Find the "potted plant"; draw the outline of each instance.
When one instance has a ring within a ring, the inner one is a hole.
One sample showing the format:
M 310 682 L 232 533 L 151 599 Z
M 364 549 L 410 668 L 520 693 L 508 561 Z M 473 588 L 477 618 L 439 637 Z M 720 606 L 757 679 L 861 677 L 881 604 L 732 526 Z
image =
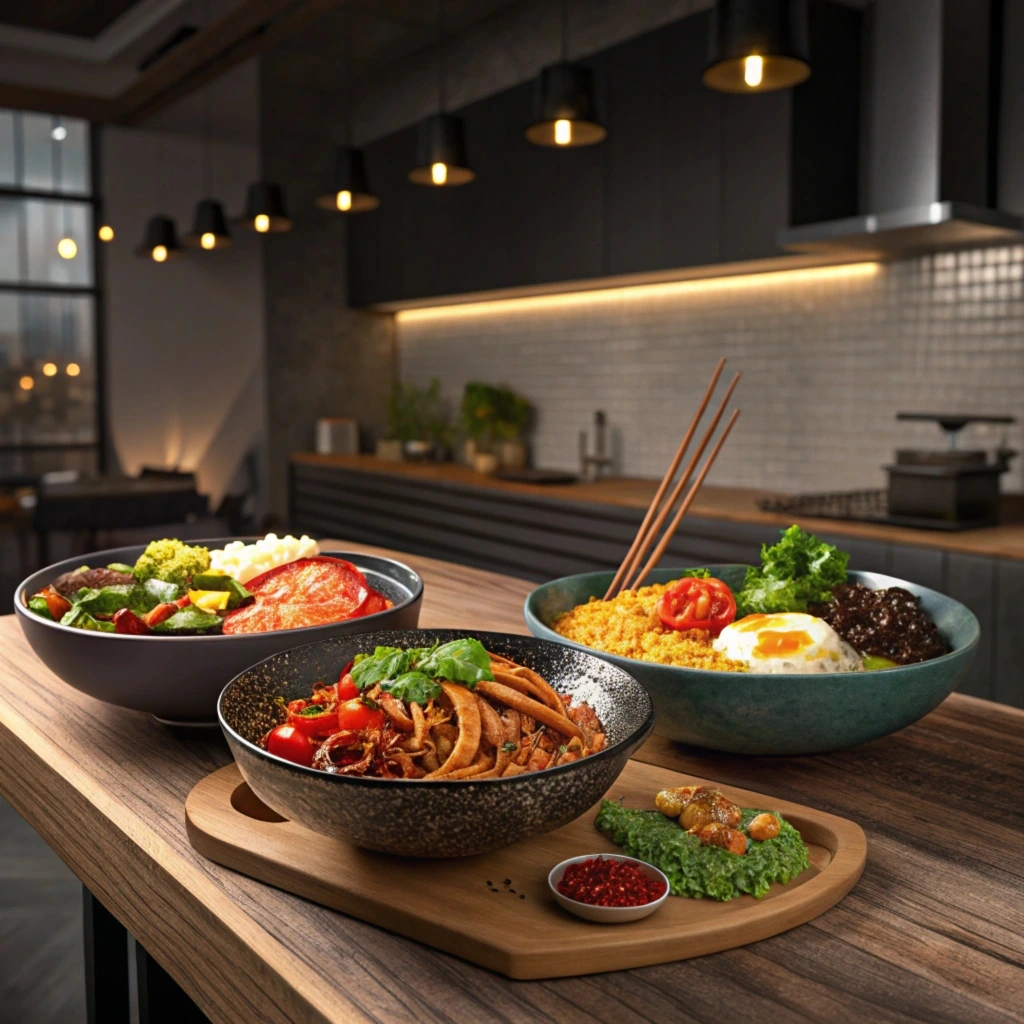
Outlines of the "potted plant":
M 527 463 L 527 449 L 524 438 L 533 418 L 533 408 L 527 400 L 507 387 L 497 389 L 497 412 L 496 433 L 499 440 L 498 449 L 499 462 L 502 468 L 511 469 L 523 469 Z
M 389 399 L 389 421 L 391 438 L 384 442 L 378 442 L 377 450 L 380 457 L 423 459 L 430 456 L 447 429 L 442 409 L 440 386 L 440 381 L 436 378 L 424 389 L 411 382 L 396 381 L 393 385 Z M 382 446 L 387 454 L 381 454 Z
M 461 410 L 462 425 L 467 436 L 466 447 L 466 459 L 479 473 L 492 474 L 498 469 L 498 458 L 494 449 L 496 437 L 498 392 L 493 386 L 476 382 L 466 383 L 463 395 Z

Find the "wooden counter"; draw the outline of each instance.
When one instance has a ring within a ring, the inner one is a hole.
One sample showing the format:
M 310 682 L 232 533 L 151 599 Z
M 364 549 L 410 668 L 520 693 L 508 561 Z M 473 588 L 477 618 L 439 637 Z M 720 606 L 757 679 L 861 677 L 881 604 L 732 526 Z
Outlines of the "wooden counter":
M 746 758 L 702 752 L 653 739 L 637 754 L 640 759 L 808 804 L 858 821 L 868 836 L 868 864 L 862 879 L 839 905 L 807 925 L 750 946 L 697 959 L 627 972 L 541 982 L 515 982 L 223 869 L 194 853 L 185 835 L 184 800 L 194 783 L 231 759 L 217 730 L 170 730 L 147 716 L 98 703 L 57 681 L 30 652 L 12 615 L 0 618 L 0 793 L 33 825 L 85 883 L 216 1022 L 283 1024 L 326 1022 L 556 1021 L 571 1024 L 737 1020 L 859 1022 L 937 1021 L 1012 1024 L 1024 1003 L 1024 855 L 1017 808 L 1024 785 L 1024 713 L 957 695 L 917 725 L 854 750 L 813 758 Z M 523 581 L 401 554 L 427 581 L 420 624 L 523 632 L 520 605 L 530 585 Z
M 783 528 L 795 521 L 811 532 L 916 546 L 975 555 L 1024 560 L 1024 518 L 1018 500 L 1006 501 L 1007 513 L 1013 520 L 994 527 L 953 532 L 830 519 L 800 518 L 761 511 L 756 502 L 770 492 L 743 488 L 704 486 L 687 515 L 694 517 Z M 622 477 L 567 485 L 540 485 L 506 481 L 478 474 L 469 467 L 453 463 L 390 463 L 369 455 L 321 455 L 313 453 L 297 453 L 292 456 L 292 463 L 336 468 L 547 499 L 646 510 L 657 488 L 658 480 Z

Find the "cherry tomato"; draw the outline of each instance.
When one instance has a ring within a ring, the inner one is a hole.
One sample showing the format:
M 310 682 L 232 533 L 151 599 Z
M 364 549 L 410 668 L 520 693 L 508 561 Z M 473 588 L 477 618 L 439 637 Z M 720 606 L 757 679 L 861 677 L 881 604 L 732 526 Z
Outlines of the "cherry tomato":
M 284 724 L 276 727 L 269 733 L 266 743 L 268 752 L 298 764 L 311 767 L 316 747 L 304 734 L 289 724 Z
M 40 590 L 35 596 L 41 596 L 45 599 L 50 615 L 54 621 L 59 622 L 63 616 L 71 609 L 71 603 L 65 598 L 51 585 Z
M 287 724 L 310 738 L 323 739 L 338 731 L 338 719 L 337 710 L 320 703 L 297 700 L 289 703 Z
M 338 730 L 360 730 L 379 728 L 384 724 L 385 716 L 383 711 L 369 706 L 360 699 L 354 699 L 338 706 Z
M 657 606 L 658 615 L 664 625 L 670 628 L 679 630 L 702 629 L 716 636 L 735 619 L 737 610 L 735 598 L 727 584 L 715 578 L 700 579 L 688 577 L 678 580 L 664 593 Z
M 123 608 L 114 613 L 113 620 L 115 633 L 129 635 L 145 635 L 150 633 L 150 629 L 143 620 L 128 608 Z
M 357 687 L 350 672 L 344 671 L 336 685 L 337 697 L 339 701 L 349 701 L 357 697 L 359 692 Z

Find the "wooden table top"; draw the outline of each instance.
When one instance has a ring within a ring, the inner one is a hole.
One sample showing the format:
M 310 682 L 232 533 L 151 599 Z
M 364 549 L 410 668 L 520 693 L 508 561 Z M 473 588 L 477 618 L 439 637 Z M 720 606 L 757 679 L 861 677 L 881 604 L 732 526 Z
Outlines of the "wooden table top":
M 229 762 L 229 753 L 216 729 L 168 729 L 145 715 L 101 704 L 58 682 L 30 652 L 12 615 L 0 618 L 0 793 L 33 825 L 84 882 L 217 1022 L 424 1021 L 580 1022 L 769 1020 L 774 1024 L 796 1021 L 1018 1022 L 1024 999 L 1024 810 L 1024 712 L 956 694 L 915 727 L 851 751 L 812 758 L 747 758 L 697 751 L 654 739 L 637 755 L 643 760 L 806 804 L 855 820 L 868 834 L 868 863 L 863 878 L 841 903 L 809 924 L 760 943 L 707 957 L 626 972 L 539 982 L 515 982 L 246 878 L 201 858 L 187 843 L 184 798 L 202 777 Z M 414 556 L 403 556 L 427 581 L 420 624 L 524 632 L 520 611 L 529 583 Z
M 1024 502 L 1019 495 L 1004 495 L 1002 524 L 991 527 L 951 532 L 874 523 L 809 517 L 761 511 L 756 502 L 772 493 L 754 488 L 703 486 L 689 512 L 689 516 L 784 528 L 796 522 L 811 532 L 924 547 L 969 554 L 1024 560 Z M 646 510 L 655 493 L 659 480 L 620 477 L 564 485 L 547 485 L 509 481 L 479 474 L 466 465 L 445 463 L 388 462 L 371 455 L 326 455 L 304 452 L 291 455 L 293 463 L 396 476 L 464 487 L 472 487 L 555 500 L 599 504 Z

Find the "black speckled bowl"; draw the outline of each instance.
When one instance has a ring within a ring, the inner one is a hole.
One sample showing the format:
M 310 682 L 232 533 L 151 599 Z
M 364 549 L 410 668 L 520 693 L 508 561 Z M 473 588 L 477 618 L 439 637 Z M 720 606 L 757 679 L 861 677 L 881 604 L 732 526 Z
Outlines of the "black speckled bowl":
M 418 574 L 404 564 L 384 557 L 339 550 L 325 550 L 321 553 L 347 559 L 363 571 L 370 585 L 394 601 L 394 607 L 371 616 L 307 628 L 241 635 L 171 637 L 122 635 L 74 629 L 42 618 L 27 610 L 27 598 L 62 574 L 83 565 L 104 566 L 116 562 L 134 564 L 146 545 L 137 545 L 76 556 L 40 570 L 21 583 L 15 592 L 14 606 L 24 634 L 34 652 L 55 675 L 78 690 L 107 703 L 148 712 L 171 724 L 215 723 L 217 698 L 225 683 L 247 667 L 275 653 L 315 639 L 387 628 L 414 628 L 418 623 L 424 585 Z M 234 538 L 189 542 L 217 549 Z
M 649 735 L 654 725 L 654 707 L 645 690 L 626 672 L 594 656 L 557 644 L 522 636 L 459 630 L 411 630 L 379 632 L 324 640 L 278 654 L 239 674 L 222 692 L 218 706 L 219 721 L 242 774 L 254 793 L 274 811 L 319 833 L 384 853 L 421 857 L 453 857 L 479 854 L 562 827 L 594 805 L 615 781 L 631 755 Z M 392 780 L 335 775 L 297 765 L 259 748 L 259 739 L 280 720 L 276 697 L 289 700 L 308 695 L 314 681 L 335 678 L 356 653 L 372 651 L 376 645 L 421 647 L 466 636 L 477 637 L 489 650 L 535 669 L 558 691 L 591 704 L 605 727 L 609 745 L 598 754 L 548 770 L 513 777 L 482 780 L 428 781 Z

